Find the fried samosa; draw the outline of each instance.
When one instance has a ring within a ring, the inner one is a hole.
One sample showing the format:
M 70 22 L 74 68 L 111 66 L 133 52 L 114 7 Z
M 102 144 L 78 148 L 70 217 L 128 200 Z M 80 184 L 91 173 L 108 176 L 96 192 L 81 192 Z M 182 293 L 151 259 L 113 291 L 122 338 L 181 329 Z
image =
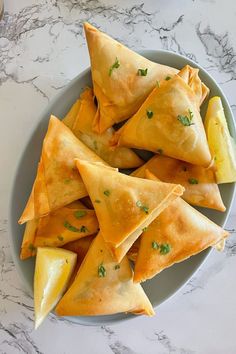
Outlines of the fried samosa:
M 211 157 L 201 116 L 200 117 L 198 103 L 195 94 L 191 88 L 179 75 L 175 75 L 172 79 L 164 82 L 153 90 L 136 114 L 125 123 L 116 134 L 113 143 L 122 146 L 148 150 L 153 152 L 162 154 L 197 165 L 208 167 L 211 162 Z
M 78 99 L 63 121 L 81 141 L 111 166 L 123 169 L 128 168 L 133 168 L 141 166 L 143 162 L 132 150 L 124 147 L 116 147 L 114 148 L 110 146 L 110 139 L 111 141 L 115 131 L 112 127 L 101 134 L 95 133 L 92 129 L 92 125 L 96 114 L 97 108 L 94 102 L 93 90 L 88 88 L 82 94 L 79 101 Z
M 74 158 L 80 158 L 95 162 L 99 162 L 106 165 L 107 164 L 92 151 L 75 137 L 68 127 L 55 117 L 51 116 L 49 123 L 48 130 L 43 143 L 41 158 L 38 167 L 37 175 L 33 187 L 31 194 L 19 222 L 21 224 L 27 221 L 44 216 L 53 211 L 87 195 L 87 191 L 75 165 Z
M 199 69 L 190 67 L 189 65 L 186 65 L 178 74 L 191 88 L 195 95 L 199 108 L 209 93 L 209 89 L 201 80 L 199 76 Z
M 93 234 L 97 233 L 99 227 L 95 212 L 94 210 L 84 209 L 86 208 L 81 209 L 69 207 L 64 207 L 55 211 L 44 217 L 39 219 L 39 221 L 35 237 L 34 244 L 35 247 L 43 246 L 52 247 L 60 247 L 68 243 Z
M 99 107 L 94 122 L 94 130 L 101 133 L 114 124 L 122 121 L 130 117 L 135 113 L 158 82 L 177 73 L 179 71 L 167 66 L 154 63 L 129 49 L 123 45 L 89 24 L 85 22 L 84 26 L 90 57 L 94 92 L 97 99 Z
M 193 205 L 214 209 L 221 211 L 225 211 L 225 207 L 221 198 L 220 192 L 215 180 L 214 168 L 205 168 L 200 166 L 194 165 L 168 157 L 156 154 L 145 164 L 131 174 L 133 176 L 143 178 L 145 177 L 145 170 L 147 169 L 159 179 L 164 182 L 180 184 L 185 188 L 182 198 L 189 203 Z
M 134 278 L 134 282 L 142 282 L 153 277 L 164 269 L 174 264 L 182 261 L 196 254 L 209 247 L 217 244 L 227 237 L 228 233 L 192 207 L 181 198 L 178 198 L 169 205 L 149 226 L 145 232 L 141 236 L 139 249 L 137 259 L 135 263 Z M 147 170 L 147 177 L 156 181 L 156 177 Z
M 61 247 L 68 243 L 98 232 L 98 222 L 94 210 L 88 210 L 80 201 L 76 201 L 64 207 L 59 209 L 42 218 L 31 220 L 26 223 L 26 225 L 21 248 L 20 258 L 23 260 L 35 255 L 37 247 Z
M 132 240 L 131 246 L 142 232 L 142 229 L 151 223 L 167 205 L 183 193 L 183 187 L 179 185 L 156 182 L 124 175 L 99 164 L 86 162 L 81 160 L 76 160 L 77 166 L 85 184 L 94 207 L 98 220 L 100 229 L 106 241 L 112 249 L 116 248 L 126 241 Z
M 126 256 L 120 264 L 114 261 L 100 233 L 95 239 L 90 247 L 88 252 L 79 270 L 73 283 L 56 307 L 56 314 L 63 316 L 84 316 L 105 315 L 126 312 L 130 312 L 136 314 L 144 314 L 150 316 L 154 315 L 154 311 L 151 304 L 140 285 L 133 283 L 133 274 L 128 260 Z

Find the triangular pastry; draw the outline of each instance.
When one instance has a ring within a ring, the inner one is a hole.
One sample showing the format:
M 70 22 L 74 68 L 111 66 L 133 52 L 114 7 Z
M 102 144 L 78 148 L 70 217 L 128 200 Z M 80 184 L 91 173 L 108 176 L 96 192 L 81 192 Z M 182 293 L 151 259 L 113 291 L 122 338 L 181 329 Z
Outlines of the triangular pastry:
M 68 243 L 93 234 L 97 233 L 99 227 L 95 212 L 94 210 L 90 210 L 85 208 L 71 207 L 66 206 L 55 211 L 46 216 L 39 219 L 39 221 L 34 241 L 34 246 L 37 247 L 43 246 L 52 247 L 61 247 Z
M 96 131 L 101 133 L 114 124 L 122 121 L 130 117 L 137 111 L 148 95 L 157 84 L 157 82 L 176 74 L 178 70 L 167 66 L 154 63 L 129 49 L 123 45 L 89 24 L 85 22 L 84 26 L 90 57 L 94 92 L 99 104 L 99 110 L 96 116 L 94 127 Z
M 128 260 L 126 256 L 120 264 L 114 261 L 100 233 L 95 239 L 90 247 L 88 252 L 79 270 L 73 283 L 56 307 L 56 314 L 64 316 L 84 316 L 105 315 L 126 312 L 130 312 L 136 314 L 145 314 L 149 316 L 155 315 L 151 304 L 140 285 L 133 283 L 133 274 Z
M 35 255 L 37 247 L 61 247 L 68 243 L 98 232 L 98 222 L 94 210 L 88 210 L 80 201 L 76 201 L 64 207 L 60 208 L 46 216 L 38 219 L 34 219 L 27 222 L 26 225 L 22 242 L 20 258 L 23 260 Z
M 110 169 L 100 164 L 90 163 L 80 160 L 76 160 L 78 169 L 85 184 L 94 207 L 98 220 L 100 229 L 106 242 L 108 242 L 112 248 L 116 248 L 129 238 L 134 242 L 142 232 L 142 229 L 152 222 L 168 204 L 182 194 L 184 189 L 179 185 L 151 181 L 144 179 L 137 178 L 125 175 Z
M 214 170 L 213 168 L 205 168 L 201 166 L 194 165 L 168 157 L 160 155 L 155 155 L 145 164 L 130 174 L 133 176 L 143 178 L 145 177 L 145 170 L 147 169 L 159 179 L 164 182 L 180 184 L 185 188 L 182 198 L 189 203 L 197 206 L 215 209 L 221 211 L 225 211 L 225 207 L 222 201 L 218 185 L 216 184 Z
M 209 89 L 201 80 L 199 76 L 199 69 L 190 67 L 189 65 L 186 65 L 178 74 L 191 88 L 194 93 L 198 103 L 199 107 L 200 107 L 203 102 L 208 95 L 209 93 Z
M 135 264 L 134 279 L 135 282 L 141 282 L 151 278 L 164 269 L 174 264 L 182 261 L 196 254 L 209 247 L 217 244 L 228 236 L 228 233 L 192 207 L 181 198 L 178 198 L 167 207 L 149 226 L 141 236 L 138 254 Z M 147 177 L 154 180 L 157 178 L 147 171 Z
M 63 121 L 81 141 L 111 166 L 119 168 L 133 168 L 141 166 L 143 162 L 132 150 L 124 147 L 116 147 L 114 148 L 110 146 L 110 140 L 112 140 L 115 130 L 111 127 L 101 134 L 95 133 L 92 128 L 93 121 L 95 117 L 97 110 L 94 100 L 93 89 L 87 88 L 81 95 L 80 99 L 76 101 L 76 102 L 66 116 Z
M 44 216 L 50 212 L 70 203 L 87 195 L 87 191 L 77 170 L 74 163 L 74 158 L 79 158 L 95 162 L 107 164 L 92 151 L 75 137 L 68 127 L 55 117 L 51 116 L 49 123 L 48 130 L 44 139 L 41 157 L 38 168 L 37 174 L 29 200 L 18 223 L 21 224 L 29 220 Z
M 208 167 L 211 162 L 211 157 L 201 116 L 200 117 L 198 103 L 195 95 L 191 88 L 180 76 L 177 75 L 170 80 L 164 82 L 160 86 L 155 88 L 134 116 L 128 120 L 120 130 L 116 134 L 113 142 L 121 146 L 143 149 L 162 154 L 197 165 Z

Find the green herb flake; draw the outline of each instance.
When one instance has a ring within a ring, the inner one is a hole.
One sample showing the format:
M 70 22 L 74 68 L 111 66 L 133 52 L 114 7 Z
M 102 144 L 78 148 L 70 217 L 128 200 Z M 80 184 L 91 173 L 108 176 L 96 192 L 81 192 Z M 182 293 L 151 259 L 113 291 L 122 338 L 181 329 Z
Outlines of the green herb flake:
M 86 233 L 85 232 L 89 231 L 86 226 L 82 225 L 80 229 L 81 234 L 82 233 Z
M 72 225 L 67 221 L 64 222 L 64 227 L 68 229 L 69 231 L 74 232 L 81 232 L 81 230 L 77 228 Z
M 97 203 L 101 203 L 102 202 L 98 199 L 97 199 L 93 202 Z
M 111 193 L 109 190 L 106 190 L 103 192 L 105 196 L 109 197 Z
M 171 248 L 171 246 L 169 244 L 165 243 L 166 244 L 161 244 L 160 247 L 160 254 L 165 255 L 170 252 Z
M 150 119 L 153 117 L 153 111 L 149 110 L 146 111 L 146 114 L 149 120 Z
M 102 262 L 98 267 L 98 276 L 101 277 L 105 277 L 106 275 L 106 270 L 103 265 Z
M 148 68 L 144 69 L 138 69 L 138 73 L 137 71 L 138 76 L 147 76 Z
M 159 89 L 160 85 L 159 81 L 156 81 L 156 85 Z
M 71 181 L 71 179 L 65 179 L 64 182 L 64 184 L 69 184 Z
M 143 228 L 142 231 L 142 232 L 146 232 L 148 228 L 147 226 Z
M 142 203 L 139 199 L 136 203 L 137 207 L 138 207 L 142 210 L 143 210 L 147 215 L 149 211 L 149 207 L 146 206 L 142 204 Z
M 163 154 L 163 150 L 161 149 L 157 149 L 157 153 L 161 155 Z
M 58 240 L 62 242 L 64 240 L 63 236 L 59 235 L 58 237 L 57 235 Z
M 178 115 L 177 118 L 180 122 L 181 124 L 185 126 L 190 126 L 195 124 L 193 122 L 192 124 L 193 114 L 192 112 L 189 108 L 188 112 L 189 116 L 185 115 L 186 116 L 182 115 Z
M 28 249 L 33 252 L 37 251 L 36 250 L 36 247 L 32 244 L 29 244 Z
M 160 246 L 159 245 L 156 241 L 153 241 L 152 244 L 152 248 L 156 250 L 159 249 Z
M 111 76 L 114 69 L 116 69 L 120 67 L 120 63 L 117 57 L 116 58 L 116 59 L 114 63 L 112 65 L 109 70 L 109 76 Z
M 198 180 L 194 178 L 189 178 L 188 180 L 189 184 L 198 184 Z
M 74 212 L 74 214 L 75 218 L 79 219 L 85 216 L 87 213 L 85 210 L 78 210 Z
M 170 76 L 166 76 L 165 80 L 168 81 L 172 78 Z
M 97 150 L 98 150 L 98 148 L 97 141 L 95 139 L 93 142 L 94 149 Z
M 114 269 L 116 270 L 120 269 L 120 265 L 118 264 L 116 265 L 115 265 Z

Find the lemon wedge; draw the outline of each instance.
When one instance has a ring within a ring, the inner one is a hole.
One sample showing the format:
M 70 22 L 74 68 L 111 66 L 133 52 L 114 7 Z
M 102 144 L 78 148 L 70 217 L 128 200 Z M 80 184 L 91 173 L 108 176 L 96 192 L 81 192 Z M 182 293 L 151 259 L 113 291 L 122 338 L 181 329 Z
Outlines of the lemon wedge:
M 70 279 L 76 263 L 77 255 L 70 251 L 58 248 L 40 247 L 37 250 L 34 280 L 34 297 L 35 319 L 35 329 L 37 329 L 51 310 L 52 310 L 63 295 Z
M 236 146 L 234 141 L 230 134 L 225 116 L 224 111 L 220 97 L 214 97 L 210 99 L 208 106 L 204 124 L 206 131 L 209 147 L 213 158 L 216 169 L 216 179 L 217 183 L 230 183 L 236 181 Z

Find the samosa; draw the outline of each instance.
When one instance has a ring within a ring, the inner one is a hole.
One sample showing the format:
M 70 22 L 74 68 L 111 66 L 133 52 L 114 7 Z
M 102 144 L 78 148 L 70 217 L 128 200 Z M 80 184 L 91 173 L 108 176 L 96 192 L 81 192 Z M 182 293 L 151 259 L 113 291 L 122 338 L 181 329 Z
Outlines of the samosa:
M 128 168 L 133 168 L 141 166 L 143 162 L 133 150 L 123 147 L 116 147 L 114 148 L 110 146 L 110 142 L 112 139 L 115 132 L 114 128 L 110 128 L 101 134 L 99 134 L 93 131 L 92 126 L 97 110 L 94 100 L 93 89 L 87 88 L 81 95 L 79 100 L 77 100 L 63 120 L 63 121 L 81 141 L 111 166 L 123 169 Z
M 130 117 L 135 113 L 158 82 L 176 74 L 178 70 L 167 66 L 155 63 L 134 52 L 86 22 L 84 26 L 90 57 L 94 92 L 98 102 L 99 110 L 96 115 L 94 122 L 94 130 L 101 133 L 114 124 L 122 121 Z
M 86 162 L 81 160 L 76 160 L 77 166 L 85 184 L 94 207 L 98 220 L 100 229 L 105 240 L 113 250 L 118 247 L 127 240 L 130 248 L 142 231 L 142 229 L 151 223 L 161 212 L 166 207 L 174 200 L 183 193 L 184 188 L 179 185 L 151 181 L 125 175 L 99 164 Z M 126 252 L 116 259 L 120 261 Z
M 217 244 L 223 240 L 228 236 L 228 232 L 224 230 L 192 207 L 181 198 L 177 198 L 153 221 L 141 236 L 138 254 L 135 264 L 134 277 L 134 282 L 142 282 L 153 277 L 164 269 L 174 264 L 182 261 L 200 252 L 209 247 Z M 147 170 L 147 177 L 156 181 L 156 177 Z
M 19 222 L 21 224 L 27 221 L 44 216 L 53 211 L 87 195 L 87 191 L 75 165 L 74 159 L 79 158 L 107 165 L 104 161 L 80 141 L 74 135 L 60 120 L 52 115 L 49 122 L 48 130 L 43 143 L 41 158 L 38 167 L 37 175 L 33 187 L 31 194 Z
M 179 75 L 175 75 L 172 79 L 163 82 L 160 86 L 155 88 L 142 105 L 136 114 L 127 121 L 118 131 L 112 143 L 121 146 L 143 149 L 168 156 L 197 165 L 208 167 L 211 162 L 211 157 L 202 120 L 199 111 L 199 106 L 195 94 L 191 88 Z
M 185 188 L 182 198 L 189 203 L 197 206 L 209 208 L 221 211 L 225 211 L 225 207 L 222 200 L 218 186 L 216 183 L 214 169 L 212 168 L 205 168 L 201 166 L 194 165 L 162 155 L 156 154 L 145 164 L 130 174 L 133 176 L 143 178 L 145 177 L 145 170 L 147 169 L 159 179 L 164 182 L 180 184 Z
M 133 274 L 128 260 L 126 256 L 120 264 L 114 261 L 100 232 L 90 247 L 88 252 L 79 270 L 73 283 L 56 307 L 56 314 L 63 316 L 89 316 L 114 314 L 124 312 L 130 312 L 136 314 L 145 314 L 149 316 L 155 315 L 151 304 L 141 286 L 133 283 Z

